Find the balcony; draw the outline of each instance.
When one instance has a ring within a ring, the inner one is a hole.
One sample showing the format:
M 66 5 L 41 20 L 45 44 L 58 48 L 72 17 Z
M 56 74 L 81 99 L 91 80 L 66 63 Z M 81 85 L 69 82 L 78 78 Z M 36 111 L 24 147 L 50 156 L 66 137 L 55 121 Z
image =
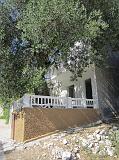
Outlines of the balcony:
M 59 108 L 59 109 L 63 108 L 67 109 L 70 108 L 74 109 L 72 108 L 97 108 L 97 105 L 96 100 L 92 99 L 79 98 L 63 97 L 44 96 L 38 95 L 24 95 L 22 98 L 14 102 L 12 107 L 12 111 L 19 111 L 23 108 L 31 108 L 35 107 L 48 108 Z

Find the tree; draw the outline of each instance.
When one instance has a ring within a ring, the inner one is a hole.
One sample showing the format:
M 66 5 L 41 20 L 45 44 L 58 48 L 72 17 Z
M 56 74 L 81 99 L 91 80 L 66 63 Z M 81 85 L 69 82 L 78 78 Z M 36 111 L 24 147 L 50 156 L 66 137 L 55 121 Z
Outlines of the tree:
M 0 65 L 1 76 L 0 81 L 0 85 L 2 90 L 5 97 L 18 97 L 22 96 L 25 92 L 34 92 L 38 93 L 39 87 L 47 85 L 44 80 L 44 76 L 47 71 L 48 67 L 53 64 L 56 64 L 56 67 L 60 62 L 65 65 L 67 69 L 74 73 L 74 79 L 81 75 L 85 67 L 92 63 L 98 64 L 103 61 L 107 55 L 108 46 L 110 45 L 115 48 L 117 48 L 118 40 L 118 30 L 116 30 L 116 26 L 117 28 L 119 23 L 118 16 L 118 1 L 114 1 L 100 0 L 90 0 L 85 1 L 81 0 L 69 0 L 68 2 L 65 0 L 22 0 L 20 1 L 14 0 L 14 3 L 12 0 L 12 10 L 16 7 L 16 12 L 19 11 L 20 15 L 16 20 L 10 19 L 11 12 L 10 7 L 2 7 L 1 17 L 3 20 L 0 27 L 1 27 L 0 38 L 1 42 Z M 13 8 L 13 4 L 16 6 Z M 5 17 L 7 19 L 4 21 Z M 4 24 L 3 22 L 8 22 Z
M 93 47 L 99 52 L 108 52 L 109 47 L 111 47 L 113 51 L 114 50 L 119 50 L 119 39 L 118 41 L 119 33 L 119 1 L 117 0 L 98 0 L 100 1 L 94 0 L 89 0 L 85 1 L 81 0 L 83 1 L 81 3 L 86 7 L 87 11 L 87 12 L 89 15 L 91 11 L 92 13 L 92 10 L 100 10 L 100 11 L 102 14 L 102 19 L 108 26 L 106 30 L 103 30 L 102 36 L 97 38 L 93 40 Z
M 54 63 L 59 62 L 60 62 L 64 63 L 67 68 L 76 73 L 75 75 L 77 76 L 81 75 L 81 71 L 87 66 L 88 66 L 90 62 L 93 63 L 95 58 L 97 58 L 96 51 L 92 46 L 92 41 L 99 37 L 100 37 L 103 32 L 108 26 L 102 19 L 102 15 L 100 11 L 98 10 L 92 10 L 92 12 L 88 13 L 86 7 L 77 0 L 78 1 L 71 0 L 66 3 L 68 1 L 64 0 L 59 1 L 55 0 L 49 0 L 51 1 L 46 0 L 36 1 L 30 0 L 26 6 L 26 8 L 23 12 L 23 15 L 20 22 L 18 22 L 18 28 L 23 30 L 22 37 L 30 41 L 32 45 L 33 53 L 37 54 L 37 60 L 41 61 L 41 56 L 46 58 L 47 59 L 50 54 L 51 59 L 54 59 Z M 84 54 L 82 51 L 82 57 L 80 57 L 79 61 L 77 67 L 80 70 L 74 70 L 70 69 L 69 65 L 67 62 L 67 60 L 70 55 L 69 48 L 73 46 L 76 41 L 84 41 L 82 42 L 89 45 L 86 48 Z M 56 61 L 57 57 L 58 55 L 59 61 Z M 100 54 L 98 58 L 102 57 L 101 56 Z M 90 57 L 91 61 L 88 61 Z
M 26 93 L 32 93 L 34 92 L 38 94 L 39 92 L 43 94 L 45 94 L 45 92 L 48 92 L 46 87 L 46 83 L 44 77 L 44 75 L 46 71 L 46 64 L 43 68 L 43 63 L 41 62 L 40 61 L 38 65 L 35 55 L 33 55 L 31 50 L 32 50 L 30 46 L 30 42 L 25 41 L 21 39 L 21 30 L 19 30 L 16 26 L 17 23 L 19 18 L 19 11 L 15 3 L 15 8 L 12 2 L 11 0 L 11 6 L 9 2 L 9 5 L 5 3 L 1 5 L 0 6 L 0 13 L 1 11 L 0 17 L 1 21 L 0 22 L 1 23 L 0 28 L 0 49 L 1 47 L 0 54 L 0 100 L 1 98 L 3 102 L 10 102 L 22 96 Z

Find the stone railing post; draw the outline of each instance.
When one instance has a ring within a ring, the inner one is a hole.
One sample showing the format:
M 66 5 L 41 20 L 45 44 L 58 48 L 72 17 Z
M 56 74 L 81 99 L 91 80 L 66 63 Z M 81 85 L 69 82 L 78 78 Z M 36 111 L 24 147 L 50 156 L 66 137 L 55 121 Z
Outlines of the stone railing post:
M 83 100 L 83 107 L 86 108 L 87 107 L 86 100 L 85 98 L 81 99 Z
M 98 99 L 94 99 L 93 104 L 93 105 L 95 109 L 98 108 Z
M 71 97 L 67 97 L 67 108 L 72 108 L 72 98 Z
M 27 108 L 32 107 L 31 104 L 31 96 L 27 94 L 26 93 L 23 97 L 23 108 L 29 107 Z

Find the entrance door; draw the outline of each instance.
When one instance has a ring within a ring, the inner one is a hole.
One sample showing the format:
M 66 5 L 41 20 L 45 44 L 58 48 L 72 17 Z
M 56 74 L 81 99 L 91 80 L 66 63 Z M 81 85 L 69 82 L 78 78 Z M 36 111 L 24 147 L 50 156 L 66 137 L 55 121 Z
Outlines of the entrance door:
M 75 96 L 74 85 L 70 85 L 72 86 L 69 86 L 69 97 L 74 98 Z
M 91 78 L 86 80 L 85 79 L 85 83 L 86 93 L 86 99 L 93 99 L 92 90 Z

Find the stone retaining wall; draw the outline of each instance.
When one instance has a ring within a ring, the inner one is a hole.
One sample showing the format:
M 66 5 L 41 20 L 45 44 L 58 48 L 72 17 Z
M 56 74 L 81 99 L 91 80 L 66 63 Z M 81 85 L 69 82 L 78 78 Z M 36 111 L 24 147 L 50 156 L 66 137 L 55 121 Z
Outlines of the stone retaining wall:
M 21 112 L 17 113 L 18 114 L 13 113 L 14 118 L 12 128 L 12 138 L 20 142 L 27 141 L 31 140 L 50 133 L 58 130 L 59 131 L 66 129 L 70 127 L 74 127 L 83 125 L 88 124 L 92 122 L 94 122 L 100 119 L 99 112 L 97 109 L 87 109 L 89 108 L 81 109 L 61 109 L 35 108 L 24 108 Z

